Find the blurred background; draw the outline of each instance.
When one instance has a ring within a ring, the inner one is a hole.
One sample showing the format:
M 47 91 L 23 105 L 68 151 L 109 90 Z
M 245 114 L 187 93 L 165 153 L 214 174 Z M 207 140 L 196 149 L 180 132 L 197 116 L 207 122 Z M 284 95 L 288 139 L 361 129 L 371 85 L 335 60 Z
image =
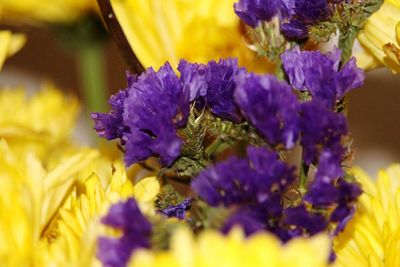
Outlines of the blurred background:
M 392 162 L 400 162 L 400 76 L 392 74 L 388 69 L 380 69 L 367 72 L 365 86 L 352 92 L 349 99 L 349 123 L 354 141 L 352 146 L 356 152 L 354 164 L 365 168 L 372 176 L 381 168 L 386 166 Z M 77 58 L 73 50 L 64 49 L 56 38 L 46 30 L 33 28 L 27 32 L 28 41 L 22 50 L 12 57 L 8 59 L 3 69 L 0 73 L 0 87 L 23 86 L 33 91 L 38 89 L 43 81 L 49 81 L 66 92 L 76 95 L 83 101 L 83 86 L 80 81 Z M 112 94 L 126 86 L 125 71 L 129 69 L 116 46 L 110 38 L 105 41 L 104 56 L 106 69 L 104 77 L 107 83 L 107 95 Z M 77 136 L 82 144 L 91 144 L 92 122 L 88 123 L 87 111 L 83 110 L 81 119 L 78 125 Z

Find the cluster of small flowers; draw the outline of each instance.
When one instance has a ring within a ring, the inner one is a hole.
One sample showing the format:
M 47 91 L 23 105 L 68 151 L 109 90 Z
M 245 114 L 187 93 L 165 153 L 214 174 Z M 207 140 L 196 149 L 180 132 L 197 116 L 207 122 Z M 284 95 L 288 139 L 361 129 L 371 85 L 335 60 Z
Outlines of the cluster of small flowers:
M 343 0 L 338 0 L 329 2 L 329 0 L 298 0 L 294 1 L 286 0 L 273 0 L 269 1 L 257 0 L 241 0 L 235 4 L 235 12 L 245 23 L 251 27 L 255 28 L 262 22 L 272 21 L 273 17 L 278 16 L 281 23 L 280 28 L 283 35 L 289 39 L 305 39 L 308 35 L 308 31 L 307 26 L 329 19 L 332 14 L 331 5 L 343 2 Z
M 236 59 L 226 59 L 202 65 L 181 60 L 178 67 L 178 76 L 168 62 L 157 71 L 150 68 L 139 76 L 128 75 L 128 88 L 111 97 L 110 102 L 112 109 L 108 114 L 96 113 L 92 114 L 97 134 L 109 140 L 118 139 L 125 152 L 125 162 L 127 166 L 143 161 L 151 157 L 158 157 L 162 168 L 172 170 L 182 156 L 188 138 L 194 138 L 184 134 L 191 118 L 206 113 L 223 123 L 253 127 L 261 142 L 257 143 L 245 142 L 248 157 L 240 158 L 235 155 L 223 161 L 217 161 L 215 155 L 209 155 L 199 174 L 192 174 L 189 195 L 182 203 L 173 203 L 158 212 L 166 217 L 174 217 L 186 221 L 185 213 L 202 200 L 210 209 L 214 207 L 223 208 L 229 212 L 220 229 L 224 234 L 234 226 L 240 224 L 247 236 L 260 231 L 272 232 L 284 242 L 296 236 L 311 236 L 324 231 L 334 234 L 342 231 L 354 212 L 354 202 L 361 193 L 360 187 L 348 178 L 343 167 L 347 154 L 347 139 L 349 135 L 345 117 L 340 111 L 340 103 L 348 92 L 362 85 L 365 76 L 353 57 L 341 66 L 341 51 L 336 48 L 326 55 L 316 51 L 301 51 L 298 45 L 280 55 L 285 80 L 280 80 L 274 75 L 257 75 L 239 67 Z M 240 0 L 235 6 L 236 13 L 250 26 L 256 27 L 261 20 L 268 21 L 274 16 L 282 17 L 281 31 L 288 37 L 303 38 L 307 36 L 305 25 L 327 18 L 330 14 L 328 1 L 269 1 L 260 5 L 260 1 Z M 120 239 L 100 239 L 99 258 L 105 263 L 111 260 L 105 250 L 115 252 L 111 255 L 124 264 L 128 260 L 127 255 L 138 247 L 150 247 L 151 225 L 135 206 L 132 199 L 112 207 L 104 222 L 124 231 Z M 296 175 L 297 168 L 289 163 L 286 156 L 297 148 L 302 148 L 300 174 Z M 203 155 L 208 150 L 204 141 L 201 146 Z M 131 224 L 135 215 L 142 224 Z M 166 172 L 160 171 L 159 176 L 163 176 Z

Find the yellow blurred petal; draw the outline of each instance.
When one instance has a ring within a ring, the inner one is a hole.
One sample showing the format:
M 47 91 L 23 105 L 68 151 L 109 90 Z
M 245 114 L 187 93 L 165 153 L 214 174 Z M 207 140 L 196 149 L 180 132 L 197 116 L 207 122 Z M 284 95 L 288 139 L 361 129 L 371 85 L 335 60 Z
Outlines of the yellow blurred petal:
M 321 235 L 310 238 L 305 238 L 293 239 L 283 246 L 280 240 L 268 233 L 258 233 L 246 239 L 241 229 L 236 228 L 227 235 L 224 235 L 217 231 L 213 230 L 206 230 L 194 236 L 191 230 L 185 227 L 180 227 L 173 233 L 170 249 L 167 251 L 158 252 L 147 250 L 141 250 L 134 253 L 130 260 L 129 267 L 142 266 L 148 266 L 167 267 L 171 266 L 182 267 L 217 267 L 224 266 L 235 267 L 250 266 L 254 267 L 261 266 L 278 267 L 282 266 L 321 267 L 327 267 L 330 250 L 330 241 L 328 236 Z
M 363 30 L 361 30 L 358 36 L 358 40 L 365 50 L 362 55 L 357 56 L 361 58 L 360 63 L 368 69 L 379 65 L 374 61 L 378 60 L 382 64 L 386 66 L 396 73 L 400 73 L 400 65 L 398 48 L 399 44 L 399 32 L 400 10 L 400 6 L 397 0 L 385 0 L 379 10 L 373 14 L 366 22 Z
M 21 34 L 14 34 L 9 31 L 8 31 L 2 30 L 4 31 L 0 31 L 0 71 L 2 67 L 6 58 L 13 55 L 22 48 L 26 41 L 26 39 L 25 35 Z
M 335 240 L 334 248 L 337 255 L 337 260 L 334 266 L 400 266 L 400 258 L 398 255 L 398 250 L 400 246 L 400 224 L 398 223 L 400 219 L 400 164 L 395 164 L 384 170 L 379 171 L 378 177 L 376 181 L 367 176 L 365 172 L 358 168 L 353 170 L 353 173 L 362 185 L 364 192 L 359 199 L 354 217 L 349 223 L 345 230 Z
M 175 69 L 180 59 L 185 59 L 191 62 L 205 63 L 211 60 L 230 57 L 238 57 L 240 64 L 251 69 L 265 72 L 272 67 L 256 56 L 254 52 L 249 50 L 243 37 L 239 19 L 233 11 L 233 4 L 236 0 L 227 0 L 223 1 L 213 0 L 151 0 L 147 1 L 137 0 L 111 0 L 112 7 L 127 39 L 136 56 L 145 67 L 153 67 L 157 69 L 168 60 Z

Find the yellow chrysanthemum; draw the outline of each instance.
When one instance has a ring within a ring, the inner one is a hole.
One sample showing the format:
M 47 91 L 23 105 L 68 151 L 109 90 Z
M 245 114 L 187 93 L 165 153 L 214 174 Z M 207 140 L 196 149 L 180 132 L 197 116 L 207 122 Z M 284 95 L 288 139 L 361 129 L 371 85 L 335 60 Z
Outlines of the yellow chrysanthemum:
M 73 181 L 72 177 L 89 163 L 96 155 L 95 151 L 87 150 L 66 158 L 53 169 L 47 169 L 37 157 L 33 153 L 20 154 L 16 155 L 3 139 L 0 143 L 0 186 L 1 190 L 0 199 L 0 266 L 33 266 L 39 253 L 36 249 L 40 242 L 41 237 L 52 218 L 57 214 L 59 208 L 73 185 Z
M 358 180 L 362 183 L 364 192 L 360 197 L 355 215 L 342 234 L 340 234 L 335 242 L 335 250 L 337 254 L 336 266 L 340 267 L 369 266 L 395 267 L 400 266 L 400 256 L 399 252 L 400 246 L 400 164 L 390 166 L 387 170 L 381 170 L 378 175 L 378 179 L 374 181 L 363 171 L 357 168 L 353 171 Z
M 358 64 L 363 68 L 367 69 L 376 67 L 380 65 L 385 65 L 394 72 L 399 73 L 400 71 L 400 0 L 385 0 L 380 9 L 371 16 L 367 21 L 363 30 L 358 34 L 358 39 L 363 48 L 362 52 L 355 54 L 358 60 Z
M 85 14 L 94 10 L 97 8 L 96 0 L 20 0 L 16 1 L 12 0 L 0 0 L 0 17 L 18 20 L 19 21 L 24 21 L 32 23 L 43 22 L 66 22 L 74 20 Z
M 112 7 L 132 49 L 142 64 L 146 67 L 153 67 L 157 68 L 168 61 L 175 67 L 181 58 L 194 62 L 204 63 L 214 59 L 230 57 L 239 57 L 239 63 L 253 69 L 257 66 L 259 70 L 266 71 L 266 64 L 260 64 L 261 60 L 256 58 L 255 54 L 247 48 L 240 27 L 240 20 L 235 14 L 233 8 L 234 0 L 164 0 L 160 1 L 152 0 L 147 1 L 139 0 L 111 0 Z
M 171 249 L 165 252 L 154 252 L 147 250 L 141 250 L 133 254 L 129 266 L 131 267 L 140 266 L 153 267 L 151 266 L 164 267 L 170 266 L 179 267 L 217 267 L 225 266 L 236 267 L 250 266 L 254 267 L 261 266 L 278 267 L 282 266 L 301 267 L 311 267 L 328 266 L 327 261 L 330 251 L 330 242 L 328 237 L 322 235 L 307 239 L 303 238 L 295 239 L 284 245 L 275 237 L 269 234 L 265 233 L 256 234 L 246 240 L 243 233 L 240 229 L 235 229 L 225 236 L 218 232 L 209 230 L 201 233 L 197 239 L 193 237 L 191 231 L 185 228 L 181 228 L 176 231 L 172 238 Z
M 112 163 L 106 159 L 101 157 L 98 158 L 77 176 L 77 182 L 70 196 L 64 205 L 59 211 L 59 217 L 54 223 L 55 225 L 44 235 L 48 238 L 42 242 L 43 247 L 47 248 L 46 252 L 41 255 L 41 259 L 43 263 L 50 264 L 57 266 L 89 266 L 98 265 L 99 263 L 95 256 L 97 239 L 101 229 L 100 217 L 106 213 L 110 205 L 128 197 L 135 197 L 141 207 L 143 212 L 154 213 L 153 203 L 155 198 L 159 191 L 159 184 L 156 177 L 148 177 L 143 179 L 135 185 L 127 178 L 124 165 L 119 161 Z
M 29 98 L 27 92 L 20 88 L 6 89 L 0 90 L 0 138 L 4 138 L 13 149 L 22 153 L 26 150 L 34 151 L 39 158 L 57 159 L 60 153 L 65 153 L 65 151 L 72 148 L 70 138 L 79 110 L 79 105 L 77 99 L 72 97 L 67 98 L 59 91 L 52 86 L 47 84 L 43 87 L 41 91 Z
M 13 55 L 19 50 L 20 50 L 25 43 L 26 39 L 25 35 L 21 34 L 14 34 L 10 31 L 2 30 L 4 31 L 0 31 L 0 71 L 2 67 L 6 58 Z

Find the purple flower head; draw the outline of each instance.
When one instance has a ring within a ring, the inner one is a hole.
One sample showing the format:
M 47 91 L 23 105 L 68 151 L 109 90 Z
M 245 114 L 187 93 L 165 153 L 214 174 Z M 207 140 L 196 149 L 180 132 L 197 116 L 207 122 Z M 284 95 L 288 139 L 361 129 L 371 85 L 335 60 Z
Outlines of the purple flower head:
M 300 205 L 300 206 L 292 208 L 287 208 L 285 211 L 285 223 L 292 226 L 292 227 L 296 227 L 304 230 L 311 235 L 317 234 L 327 228 L 328 222 L 323 215 L 318 214 L 311 212 L 306 209 L 304 205 Z
M 128 132 L 124 134 L 123 139 L 126 151 L 125 158 L 126 165 L 129 165 L 146 159 L 151 156 L 156 155 L 160 157 L 160 160 L 163 165 L 171 165 L 175 159 L 179 156 L 181 147 L 183 142 L 178 136 L 175 128 L 184 126 L 187 121 L 189 110 L 189 90 L 185 90 L 170 65 L 167 62 L 157 73 L 151 68 L 141 75 L 136 83 L 133 83 L 129 89 L 129 95 L 124 104 L 124 111 L 123 116 L 124 124 L 129 128 Z
M 185 219 L 186 213 L 189 209 L 190 209 L 192 200 L 189 197 L 179 204 L 175 205 L 171 205 L 164 209 L 160 210 L 160 214 L 161 213 L 168 217 L 175 217 L 181 220 Z
M 330 163 L 335 163 L 342 152 L 340 146 L 343 136 L 347 135 L 348 131 L 345 116 L 340 113 L 336 113 L 327 109 L 325 105 L 320 102 L 314 101 L 303 103 L 301 105 L 301 129 L 302 135 L 300 144 L 303 146 L 305 163 L 310 164 L 318 162 L 318 160 L 322 152 L 325 151 L 323 155 L 322 160 L 326 162 L 326 167 L 322 166 L 320 172 L 325 171 L 332 166 Z M 341 171 L 335 167 L 329 170 L 329 175 L 333 175 L 335 179 Z
M 266 149 L 250 147 L 247 150 L 248 160 L 232 157 L 224 162 L 215 165 L 205 170 L 193 181 L 191 186 L 194 191 L 209 204 L 212 206 L 224 205 L 226 207 L 233 205 L 243 205 L 265 204 L 272 200 L 275 193 L 284 191 L 294 180 L 294 168 L 288 166 L 278 158 L 277 154 Z
M 181 60 L 179 64 L 178 69 L 181 74 L 180 79 L 183 85 L 185 92 L 187 89 L 190 93 L 190 101 L 194 100 L 201 97 L 205 97 L 207 94 L 207 90 L 208 86 L 206 80 L 206 73 L 207 69 L 206 65 L 202 64 L 197 64 L 189 63 L 185 60 Z
M 269 21 L 278 13 L 281 2 L 280 0 L 268 0 L 270 1 L 262 0 L 239 0 L 239 2 L 235 3 L 234 8 L 235 12 L 245 23 L 254 28 L 257 26 L 259 21 Z
M 125 130 L 123 122 L 123 111 L 124 103 L 128 95 L 128 90 L 121 90 L 116 94 L 110 97 L 109 102 L 112 108 L 109 114 L 99 113 L 91 113 L 91 119 L 95 122 L 94 128 L 99 136 L 105 138 L 109 140 L 117 139 L 122 137 Z M 131 75 L 127 73 L 128 84 L 132 84 L 138 77 Z
M 362 70 L 357 68 L 354 57 L 340 70 L 338 70 L 340 59 L 340 50 L 336 49 L 330 53 L 324 55 L 317 51 L 300 51 L 299 46 L 287 51 L 281 55 L 283 66 L 288 77 L 291 85 L 298 90 L 309 90 L 314 99 L 325 103 L 328 107 L 333 108 L 337 100 L 339 100 L 348 92 L 362 85 L 364 78 L 364 74 Z
M 306 26 L 302 23 L 296 20 L 291 20 L 291 21 L 287 23 L 283 23 L 281 26 L 281 31 L 285 37 L 291 40 L 294 39 L 302 39 L 308 37 L 308 30 Z
M 328 0 L 295 0 L 294 3 L 293 13 L 293 17 L 300 21 L 304 24 L 312 24 L 329 18 L 331 14 L 328 4 Z
M 223 233 L 227 234 L 233 227 L 237 226 L 241 226 L 246 236 L 249 236 L 257 232 L 266 230 L 266 225 L 267 219 L 265 213 L 257 207 L 251 207 L 253 206 L 247 207 L 247 206 L 242 208 L 237 211 L 226 220 L 221 230 Z
M 275 145 L 283 144 L 285 148 L 290 149 L 295 145 L 299 135 L 299 103 L 297 98 L 288 84 L 277 80 L 275 76 L 267 75 L 261 76 L 250 73 L 241 73 L 235 79 L 237 86 L 235 93 L 235 99 L 243 114 L 257 129 L 270 145 L 277 146 Z
M 233 94 L 236 86 L 233 78 L 240 72 L 243 71 L 238 65 L 237 59 L 225 59 L 218 62 L 211 61 L 207 64 L 206 79 L 208 88 L 207 89 L 206 103 L 214 114 L 222 118 L 235 122 L 239 122 L 242 118 L 239 110 L 234 101 Z
M 125 202 L 121 202 L 114 205 L 110 208 L 109 213 L 101 220 L 104 224 L 118 229 L 122 231 L 122 236 L 118 238 L 99 237 L 98 242 L 98 247 L 97 256 L 103 264 L 104 266 L 111 267 L 117 267 L 126 266 L 127 263 L 131 255 L 136 249 L 143 248 L 150 248 L 150 240 L 152 229 L 152 227 L 150 223 L 142 214 L 136 202 L 132 197 Z

